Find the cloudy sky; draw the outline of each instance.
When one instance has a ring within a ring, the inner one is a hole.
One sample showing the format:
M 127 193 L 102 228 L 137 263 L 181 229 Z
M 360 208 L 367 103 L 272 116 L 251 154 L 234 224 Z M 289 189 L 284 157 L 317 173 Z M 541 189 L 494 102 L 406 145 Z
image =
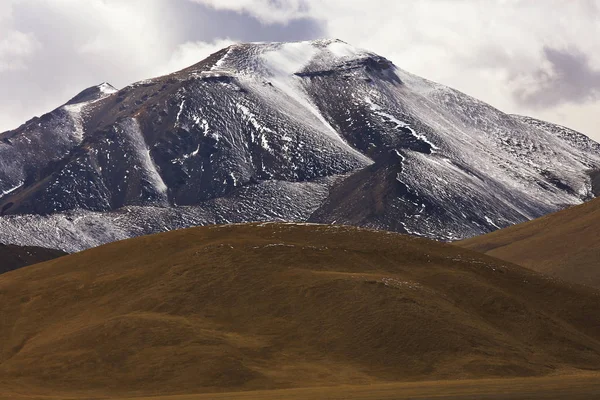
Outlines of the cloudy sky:
M 487 102 L 507 112 L 531 115 L 577 129 L 600 141 L 600 0 L 216 0 L 0 0 L 0 131 L 15 128 L 27 119 L 55 108 L 86 87 L 106 81 L 117 87 L 186 67 L 232 42 L 243 41 L 291 41 L 333 37 L 376 52 L 390 59 L 399 67 L 424 77 L 453 87 Z

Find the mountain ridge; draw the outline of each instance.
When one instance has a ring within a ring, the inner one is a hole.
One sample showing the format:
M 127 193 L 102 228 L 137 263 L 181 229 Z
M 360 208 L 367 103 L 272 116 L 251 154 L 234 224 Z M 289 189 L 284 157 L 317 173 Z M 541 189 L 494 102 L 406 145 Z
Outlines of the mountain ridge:
M 143 219 L 167 221 L 160 230 L 207 223 L 288 220 L 348 224 L 390 230 L 448 241 L 472 236 L 540 216 L 595 197 L 589 173 L 600 169 L 600 154 L 596 143 L 574 131 L 541 121 L 508 115 L 463 93 L 405 72 L 383 57 L 334 39 L 309 42 L 238 44 L 222 49 L 200 62 L 175 73 L 135 83 L 119 90 L 85 90 L 69 103 L 12 131 L 0 134 L 0 180 L 0 241 L 18 240 L 10 228 L 17 220 L 34 219 L 36 231 L 45 237 L 52 237 L 41 224 L 45 221 L 75 229 L 68 214 L 81 214 L 87 222 L 96 221 L 115 231 L 68 244 L 69 251 L 94 246 L 116 237 L 157 232 Z M 367 171 L 388 171 L 387 178 L 379 182 L 384 198 L 346 189 L 343 182 L 370 181 Z M 128 222 L 136 227 L 124 229 L 113 222 L 134 208 L 148 212 Z M 236 214 L 240 202 L 259 204 Z M 273 206 L 256 200 L 258 195 L 272 198 Z M 361 215 L 348 215 L 348 210 L 365 209 Z M 340 202 L 340 192 L 350 196 Z M 17 243 L 27 242 L 24 233 Z

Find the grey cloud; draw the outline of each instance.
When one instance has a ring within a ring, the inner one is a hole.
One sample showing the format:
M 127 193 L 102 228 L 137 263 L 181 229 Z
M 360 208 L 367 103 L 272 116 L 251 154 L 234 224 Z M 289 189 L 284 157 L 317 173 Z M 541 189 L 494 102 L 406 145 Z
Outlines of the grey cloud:
M 533 87 L 525 87 L 517 89 L 513 93 L 516 100 L 523 105 L 538 108 L 545 108 L 567 103 L 583 103 L 600 98 L 600 71 L 593 68 L 588 57 L 576 49 L 564 50 L 555 49 L 550 47 L 543 47 L 544 55 L 551 68 L 548 70 L 540 68 L 531 75 L 533 79 Z
M 227 10 L 217 10 L 201 4 L 187 1 L 183 1 L 176 14 L 176 22 L 182 29 L 182 36 L 187 40 L 197 40 L 208 41 L 218 38 L 227 37 L 239 41 L 292 41 L 309 40 L 324 37 L 326 30 L 325 21 L 311 18 L 297 18 L 285 23 L 274 23 L 266 24 L 246 13 Z
M 30 35 L 37 45 L 27 52 L 25 46 L 19 46 L 20 57 L 10 57 L 15 46 L 5 44 L 4 57 L 0 57 L 0 94 L 0 131 L 8 129 L 65 101 L 84 88 L 106 80 L 119 88 L 134 81 L 171 71 L 202 56 L 203 44 L 220 46 L 227 39 L 238 41 L 297 41 L 329 36 L 338 37 L 354 45 L 375 51 L 393 60 L 401 67 L 422 76 L 459 89 L 509 112 L 541 114 L 563 106 L 589 110 L 595 97 L 600 105 L 600 78 L 591 61 L 599 62 L 597 52 L 600 35 L 600 0 L 550 0 L 542 2 L 490 0 L 486 1 L 426 0 L 415 2 L 388 0 L 162 0 L 0 0 L 0 42 L 8 40 L 11 31 Z M 591 126 L 598 119 L 594 113 L 579 114 L 568 110 L 568 115 L 580 125 Z M 539 53 L 546 43 L 560 43 L 572 50 L 557 50 L 555 45 Z M 541 67 L 540 59 L 544 59 L 549 68 Z

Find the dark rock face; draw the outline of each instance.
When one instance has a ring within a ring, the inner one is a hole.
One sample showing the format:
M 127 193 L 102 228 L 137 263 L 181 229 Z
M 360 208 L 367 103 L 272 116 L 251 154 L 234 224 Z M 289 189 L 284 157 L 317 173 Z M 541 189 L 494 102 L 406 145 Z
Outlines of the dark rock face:
M 0 239 L 26 241 L 23 236 L 3 233 L 23 215 L 40 215 L 60 226 L 73 226 L 60 223 L 69 213 L 88 213 L 95 222 L 102 212 L 108 222 L 126 206 L 148 211 L 148 217 L 167 221 L 185 207 L 189 220 L 165 224 L 159 229 L 173 229 L 191 224 L 275 219 L 354 224 L 447 240 L 471 236 L 539 216 L 593 197 L 589 172 L 600 168 L 599 145 L 579 133 L 537 120 L 508 115 L 463 94 L 402 71 L 385 58 L 338 41 L 319 41 L 298 43 L 240 44 L 221 50 L 200 63 L 170 75 L 140 82 L 117 91 L 107 83 L 85 90 L 63 106 L 0 136 Z M 125 229 L 107 222 L 116 232 L 71 246 L 59 245 L 72 250 L 125 236 L 154 232 L 159 228 Z M 258 202 L 249 192 L 269 195 L 270 202 Z M 252 198 L 257 207 L 247 206 Z
M 37 247 L 25 247 L 0 244 L 0 274 L 26 266 L 46 261 L 66 255 L 66 253 L 58 250 L 48 249 Z

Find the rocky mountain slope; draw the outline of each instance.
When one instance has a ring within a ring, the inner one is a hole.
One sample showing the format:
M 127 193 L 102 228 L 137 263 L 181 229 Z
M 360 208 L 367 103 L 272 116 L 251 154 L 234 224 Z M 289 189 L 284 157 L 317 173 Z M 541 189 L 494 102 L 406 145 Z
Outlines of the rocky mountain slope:
M 528 222 L 462 241 L 456 243 L 457 245 L 486 253 L 495 257 L 519 264 L 537 271 L 573 282 L 592 286 L 600 288 L 600 232 L 598 228 L 600 224 L 600 199 L 595 199 L 590 202 L 539 218 Z
M 334 39 L 294 43 L 238 44 L 221 50 L 200 63 L 170 75 L 139 82 L 118 91 L 107 83 L 87 89 L 63 106 L 0 136 L 0 240 L 26 245 L 38 239 L 67 250 L 82 249 L 119 238 L 199 224 L 272 220 L 291 220 L 351 224 L 447 240 L 465 238 L 526 221 L 594 197 L 591 175 L 600 165 L 600 146 L 581 134 L 562 127 L 523 117 L 508 115 L 462 93 L 404 72 L 385 58 Z
M 450 245 L 404 235 L 337 226 L 264 223 L 192 228 L 122 241 L 0 275 L 0 393 L 19 393 L 11 399 L 32 396 L 59 398 L 115 398 L 349 384 L 369 384 L 419 380 L 532 376 L 599 370 L 600 362 L 600 323 L 591 316 L 600 314 L 599 291 L 566 283 L 502 261 Z
M 0 244 L 0 274 L 29 265 L 46 261 L 66 255 L 64 252 L 57 250 L 38 247 L 26 247 Z

